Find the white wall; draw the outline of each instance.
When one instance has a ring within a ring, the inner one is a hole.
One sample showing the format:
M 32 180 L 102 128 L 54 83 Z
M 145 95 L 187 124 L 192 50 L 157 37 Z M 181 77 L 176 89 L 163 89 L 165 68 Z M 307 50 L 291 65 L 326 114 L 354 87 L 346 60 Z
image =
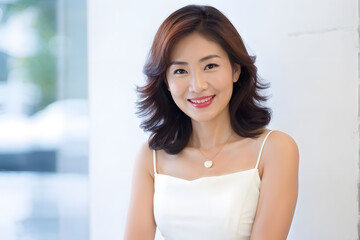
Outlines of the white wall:
M 242 1 L 219 0 L 195 2 L 214 5 L 226 14 L 235 25 L 253 53 L 257 55 L 257 64 L 260 75 L 272 84 L 269 93 L 273 95 L 269 105 L 273 110 L 273 119 L 270 128 L 281 130 L 288 133 L 297 141 L 300 151 L 300 186 L 298 203 L 292 227 L 288 239 L 295 240 L 336 240 L 357 239 L 358 205 L 357 186 L 359 169 L 358 162 L 359 157 L 358 108 L 358 0 L 300 0 L 288 1 L 284 0 Z M 143 82 L 142 68 L 155 32 L 162 21 L 172 12 L 178 8 L 192 2 L 188 1 L 102 1 L 88 0 L 89 38 L 89 95 L 91 107 L 91 148 L 90 157 L 91 197 L 91 232 L 92 240 L 113 239 L 122 239 L 130 190 L 130 185 L 133 162 L 137 150 L 146 137 L 138 127 L 140 122 L 135 115 L 135 85 Z

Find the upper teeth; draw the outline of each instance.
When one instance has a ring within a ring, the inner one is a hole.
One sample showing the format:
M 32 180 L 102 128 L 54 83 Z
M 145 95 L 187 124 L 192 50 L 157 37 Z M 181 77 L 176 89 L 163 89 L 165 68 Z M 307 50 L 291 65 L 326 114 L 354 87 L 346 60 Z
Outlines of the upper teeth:
M 213 96 L 200 100 L 191 100 L 192 102 L 197 103 L 203 103 L 210 100 L 212 97 Z

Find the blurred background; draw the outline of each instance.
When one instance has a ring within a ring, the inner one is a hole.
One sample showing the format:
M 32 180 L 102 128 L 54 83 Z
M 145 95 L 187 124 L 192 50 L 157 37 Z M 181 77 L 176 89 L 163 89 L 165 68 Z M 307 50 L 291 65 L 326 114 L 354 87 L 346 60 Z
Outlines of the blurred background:
M 0 0 L 0 240 L 52 240 L 63 239 L 70 240 L 89 239 L 88 152 L 89 132 L 87 66 L 87 29 L 86 0 Z

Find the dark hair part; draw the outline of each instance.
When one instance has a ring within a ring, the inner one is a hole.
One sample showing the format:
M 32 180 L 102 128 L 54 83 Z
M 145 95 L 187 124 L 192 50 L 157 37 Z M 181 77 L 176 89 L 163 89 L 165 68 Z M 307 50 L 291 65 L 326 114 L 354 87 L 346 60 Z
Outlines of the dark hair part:
M 269 98 L 261 95 L 257 91 L 268 88 L 269 84 L 261 83 L 257 75 L 257 69 L 254 63 L 256 57 L 249 55 L 239 34 L 232 24 L 219 10 L 210 6 L 188 5 L 172 13 L 162 24 L 156 34 L 146 63 L 144 67 L 144 73 L 147 77 L 147 82 L 145 86 L 136 88 L 139 94 L 138 107 L 138 115 L 144 119 L 139 127 L 151 133 L 149 140 L 149 147 L 156 150 L 163 149 L 170 154 L 177 154 L 188 144 L 192 130 L 191 119 L 179 109 L 173 100 L 166 84 L 166 71 L 170 64 L 170 54 L 175 44 L 182 38 L 193 32 L 197 32 L 218 43 L 227 53 L 232 66 L 237 63 L 242 67 L 239 79 L 234 85 L 232 96 L 229 105 L 231 124 L 234 131 L 240 136 L 253 138 L 257 137 L 263 132 L 262 128 L 269 124 L 271 117 L 271 110 L 261 105 Z

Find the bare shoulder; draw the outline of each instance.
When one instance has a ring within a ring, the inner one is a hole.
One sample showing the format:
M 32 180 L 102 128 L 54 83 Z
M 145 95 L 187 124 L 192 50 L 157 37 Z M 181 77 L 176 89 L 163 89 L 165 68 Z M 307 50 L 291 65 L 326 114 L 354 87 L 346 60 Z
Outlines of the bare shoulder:
M 293 138 L 288 134 L 278 130 L 273 130 L 269 135 L 264 146 L 263 153 L 263 165 L 264 169 L 271 169 L 275 170 L 277 169 L 282 171 L 284 168 L 297 170 L 299 162 L 299 150 L 297 144 Z
M 146 172 L 153 177 L 154 173 L 153 175 L 153 151 L 149 148 L 148 143 L 146 140 L 140 147 L 136 158 L 135 167 L 136 168 L 142 172 L 144 173 Z
M 140 148 L 135 163 L 134 169 L 130 202 L 128 210 L 127 222 L 125 230 L 125 235 L 124 239 L 154 239 L 156 227 L 156 225 L 153 213 L 154 180 L 152 173 L 152 152 L 146 141 Z
M 299 156 L 299 151 L 295 141 L 289 134 L 275 130 L 269 134 L 264 146 L 262 154 L 262 168 L 261 183 L 259 201 L 251 235 L 252 239 L 286 239 L 288 233 L 290 228 L 296 205 L 298 193 L 298 178 Z M 267 135 L 268 130 L 262 134 Z
M 267 142 L 267 144 L 272 146 L 273 147 L 287 148 L 290 150 L 298 150 L 297 144 L 296 143 L 294 139 L 289 135 L 288 134 L 278 130 L 272 130 L 272 131 L 269 135 Z

